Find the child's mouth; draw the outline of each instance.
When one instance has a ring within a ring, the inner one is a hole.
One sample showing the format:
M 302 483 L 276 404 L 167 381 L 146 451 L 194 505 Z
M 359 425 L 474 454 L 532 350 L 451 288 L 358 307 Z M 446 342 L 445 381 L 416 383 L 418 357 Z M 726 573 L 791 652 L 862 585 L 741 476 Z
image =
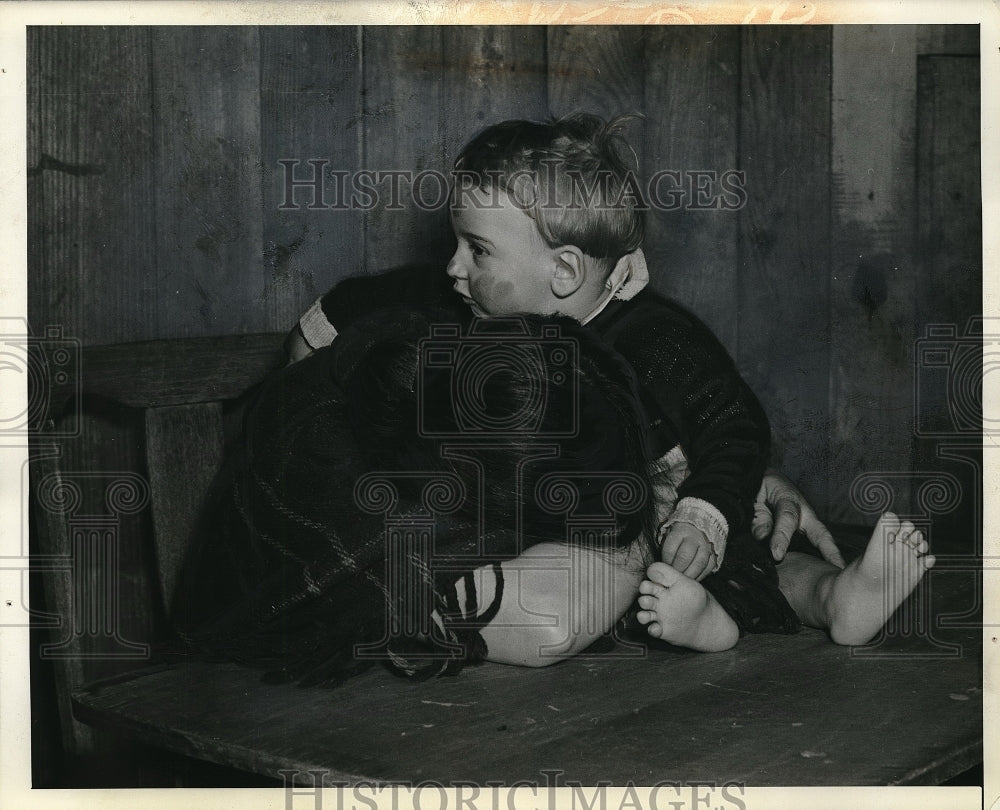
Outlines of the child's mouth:
M 474 299 L 463 293 L 456 285 L 453 289 L 455 293 L 459 295 L 465 305 L 469 307 L 477 317 L 485 317 L 487 316 L 484 310 L 479 307 Z
M 462 296 L 464 303 L 469 306 L 473 313 L 478 317 L 485 317 L 486 313 L 480 308 L 474 300 L 466 296 Z

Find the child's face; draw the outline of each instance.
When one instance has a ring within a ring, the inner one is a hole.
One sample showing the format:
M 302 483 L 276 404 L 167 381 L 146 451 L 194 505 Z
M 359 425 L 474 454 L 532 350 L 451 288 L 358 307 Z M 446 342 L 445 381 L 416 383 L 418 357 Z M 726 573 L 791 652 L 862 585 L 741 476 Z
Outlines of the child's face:
M 478 316 L 522 314 L 548 315 L 556 311 L 558 303 L 551 290 L 551 280 L 558 263 L 558 251 L 545 244 L 533 220 L 501 190 L 492 194 L 477 189 L 465 194 L 462 207 L 452 207 L 451 222 L 459 245 L 447 268 L 448 275 L 455 280 L 454 288 Z

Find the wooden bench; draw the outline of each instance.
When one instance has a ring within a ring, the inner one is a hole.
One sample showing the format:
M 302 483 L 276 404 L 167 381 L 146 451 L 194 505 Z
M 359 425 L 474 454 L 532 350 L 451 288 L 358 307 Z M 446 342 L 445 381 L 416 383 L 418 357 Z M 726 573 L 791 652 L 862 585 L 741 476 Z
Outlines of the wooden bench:
M 89 608 L 54 576 L 46 577 L 47 602 L 76 629 L 66 641 L 66 625 L 55 632 L 72 654 L 56 660 L 65 733 L 78 739 L 94 726 L 182 754 L 279 779 L 282 772 L 309 786 L 320 772 L 327 781 L 531 782 L 546 786 L 551 779 L 586 784 L 693 780 L 754 785 L 937 784 L 982 760 L 981 631 L 977 600 L 977 574 L 963 557 L 943 558 L 882 638 L 868 648 L 840 648 L 812 629 L 793 636 L 747 636 L 731 651 L 712 655 L 619 646 L 612 655 L 581 657 L 540 671 L 488 664 L 421 684 L 404 682 L 377 668 L 335 690 L 264 684 L 259 672 L 228 664 L 148 665 L 92 683 L 84 683 Z M 223 402 L 231 401 L 280 362 L 280 335 L 259 335 L 202 340 L 180 340 L 85 349 L 82 358 L 83 403 L 113 401 L 143 413 L 147 477 L 136 485 L 148 489 L 149 538 L 120 537 L 122 543 L 153 542 L 160 594 L 149 594 L 167 604 L 202 496 L 223 454 Z M 53 507 L 52 493 L 66 477 L 59 455 L 35 451 L 31 469 L 36 554 L 72 561 L 84 577 L 83 555 L 92 563 L 102 536 L 73 523 L 72 515 Z M 54 414 L 78 404 L 73 388 L 55 388 L 50 402 Z M 127 640 L 131 644 L 156 642 L 156 638 Z

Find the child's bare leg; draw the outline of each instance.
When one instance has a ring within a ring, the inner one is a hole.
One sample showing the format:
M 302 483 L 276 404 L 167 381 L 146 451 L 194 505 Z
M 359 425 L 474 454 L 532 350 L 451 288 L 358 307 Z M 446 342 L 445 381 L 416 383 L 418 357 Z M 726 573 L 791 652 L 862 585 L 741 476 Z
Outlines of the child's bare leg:
M 731 647 L 738 641 L 739 631 L 734 621 L 700 583 L 687 577 L 666 563 L 654 562 L 647 570 L 647 578 L 640 583 L 638 604 L 642 609 L 637 614 L 638 621 L 647 626 L 648 635 L 676 645 L 704 652 L 722 651 Z
M 915 588 L 926 571 L 934 565 L 935 557 L 926 555 L 927 543 L 909 521 L 901 523 L 893 513 L 886 513 L 879 521 L 863 554 L 843 570 L 810 555 L 790 553 L 778 567 L 780 588 L 803 624 L 828 630 L 834 642 L 847 645 L 867 643 L 877 634 L 895 610 Z

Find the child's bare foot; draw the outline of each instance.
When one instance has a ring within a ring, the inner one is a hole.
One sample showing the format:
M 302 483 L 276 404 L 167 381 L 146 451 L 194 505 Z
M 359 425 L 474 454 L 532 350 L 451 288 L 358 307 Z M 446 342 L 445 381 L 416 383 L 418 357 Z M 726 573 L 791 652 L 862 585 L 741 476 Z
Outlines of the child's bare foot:
M 896 609 L 914 589 L 927 570 L 935 564 L 935 557 L 926 554 L 928 547 L 922 535 L 909 521 L 901 522 L 895 514 L 886 512 L 879 521 L 863 555 L 834 576 L 824 600 L 830 635 L 835 642 L 846 645 L 864 644 L 871 640 L 885 624 Z
M 734 647 L 739 635 L 738 626 L 700 583 L 684 575 L 666 563 L 654 562 L 647 570 L 647 578 L 640 583 L 638 604 L 642 609 L 637 614 L 638 621 L 647 626 L 648 635 L 676 645 L 704 652 L 722 651 Z

